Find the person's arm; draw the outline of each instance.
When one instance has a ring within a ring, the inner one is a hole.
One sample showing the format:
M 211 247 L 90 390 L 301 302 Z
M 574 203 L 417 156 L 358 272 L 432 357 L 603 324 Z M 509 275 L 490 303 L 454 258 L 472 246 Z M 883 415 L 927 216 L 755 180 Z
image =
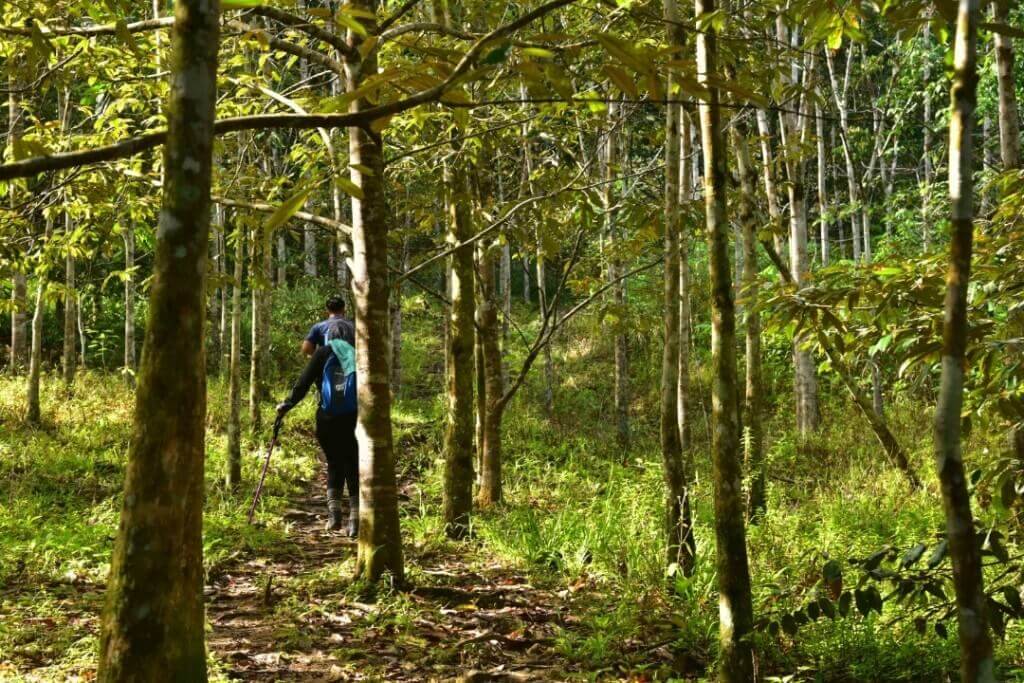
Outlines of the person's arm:
M 302 373 L 294 385 L 288 397 L 276 407 L 279 415 L 285 414 L 305 398 L 311 386 L 321 378 L 324 367 L 332 351 L 330 347 L 325 346 L 317 350 L 307 364 Z
M 301 344 L 301 352 L 307 356 L 312 356 L 320 344 L 318 342 L 322 334 L 319 328 L 319 324 L 314 324 L 311 328 Z

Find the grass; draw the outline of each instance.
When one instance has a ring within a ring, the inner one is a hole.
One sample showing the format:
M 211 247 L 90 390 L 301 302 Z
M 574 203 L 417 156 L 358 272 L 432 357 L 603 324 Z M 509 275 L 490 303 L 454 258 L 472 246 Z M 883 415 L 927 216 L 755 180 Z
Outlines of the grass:
M 442 357 L 437 328 L 411 299 L 404 331 L 403 366 L 407 381 L 394 411 L 400 473 L 415 484 L 403 509 L 403 538 L 415 558 L 464 551 L 468 565 L 498 562 L 528 576 L 533 584 L 563 592 L 574 608 L 556 639 L 556 652 L 591 679 L 642 676 L 652 680 L 710 675 L 714 669 L 718 625 L 705 405 L 695 409 L 693 461 L 699 566 L 693 578 L 666 577 L 663 564 L 662 479 L 657 433 L 657 344 L 634 339 L 633 445 L 627 454 L 615 444 L 610 389 L 611 351 L 596 322 L 580 319 L 557 348 L 556 414 L 542 416 L 539 371 L 515 399 L 505 421 L 505 504 L 474 516 L 474 541 L 461 547 L 443 538 L 441 518 Z M 95 657 L 97 620 L 120 504 L 120 489 L 131 422 L 131 395 L 115 375 L 88 372 L 80 376 L 70 395 L 55 376 L 44 377 L 44 425 L 33 429 L 21 423 L 22 378 L 0 377 L 0 676 L 31 669 L 37 679 L 62 680 L 89 670 Z M 943 526 L 938 491 L 930 460 L 929 409 L 917 400 L 897 399 L 888 406 L 891 421 L 927 485 L 911 495 L 901 474 L 890 468 L 838 387 L 827 387 L 824 431 L 805 443 L 792 435 L 785 372 L 775 367 L 778 405 L 769 420 L 769 512 L 748 531 L 755 609 L 761 614 L 795 608 L 811 597 L 823 561 L 865 556 L 884 545 L 903 547 L 931 538 Z M 762 670 L 784 680 L 941 680 L 955 676 L 958 656 L 955 634 L 944 640 L 930 630 L 919 634 L 902 608 L 888 604 L 881 615 L 816 620 L 792 635 L 756 636 Z M 242 553 L 288 553 L 287 528 L 279 513 L 315 472 L 309 400 L 292 415 L 259 511 L 260 527 L 243 523 L 250 487 L 235 495 L 220 484 L 224 461 L 225 387 L 216 378 L 210 383 L 205 540 L 207 571 L 213 574 Z M 359 590 L 347 580 L 351 567 L 341 564 L 288 579 L 286 599 L 275 608 L 300 623 L 313 595 L 321 610 Z M 378 612 L 362 628 L 383 630 L 415 648 L 409 627 L 419 610 L 402 593 L 378 594 Z M 996 652 L 1005 679 L 1024 680 L 1024 630 L 1013 624 Z M 246 483 L 256 479 L 262 442 L 247 443 L 243 472 Z M 310 637 L 296 626 L 278 634 L 284 649 L 303 650 Z M 977 426 L 967 453 L 972 462 L 991 445 Z M 695 391 L 707 396 L 706 366 L 695 374 Z M 989 505 L 977 511 L 988 524 L 1000 513 Z M 414 560 L 408 570 L 414 583 L 427 582 Z M 343 652 L 355 665 L 373 653 Z M 454 661 L 455 652 L 437 651 L 433 661 Z M 225 676 L 223 664 L 212 661 L 214 676 Z M 281 357 L 280 368 L 296 364 Z

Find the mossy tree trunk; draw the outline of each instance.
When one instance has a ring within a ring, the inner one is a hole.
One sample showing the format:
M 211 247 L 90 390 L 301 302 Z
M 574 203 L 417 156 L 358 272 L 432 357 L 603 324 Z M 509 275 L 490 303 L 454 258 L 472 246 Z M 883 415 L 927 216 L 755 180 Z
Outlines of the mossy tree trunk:
M 954 47 L 954 76 L 951 91 L 949 154 L 949 185 L 952 229 L 943 331 L 942 375 L 935 417 L 935 459 L 940 481 L 956 598 L 961 654 L 961 679 L 970 683 L 994 680 L 993 648 L 986 616 L 988 606 L 983 587 L 983 572 L 962 456 L 961 422 L 968 328 L 968 294 L 973 235 L 974 203 L 972 135 L 976 105 L 977 75 L 976 63 L 977 27 L 980 12 L 978 0 L 959 0 Z
M 357 433 L 360 451 L 360 521 L 356 575 L 374 582 L 389 572 L 399 584 L 404 581 L 403 555 L 400 534 L 391 415 L 389 325 L 388 231 L 391 221 L 385 194 L 382 143 L 380 133 L 371 128 L 349 128 L 351 180 L 362 189 L 363 197 L 352 199 L 352 286 L 355 305 L 359 414 Z M 356 92 L 364 80 L 377 74 L 376 56 L 372 53 L 358 62 L 356 57 L 346 60 L 346 91 Z M 354 10 L 376 14 L 378 0 L 356 0 L 350 4 Z M 346 38 L 357 54 L 364 38 L 350 30 Z M 373 106 L 363 96 L 350 103 L 350 111 L 358 111 Z M 369 32 L 374 30 L 373 21 L 360 20 Z M 361 173 L 360 167 L 369 168 L 369 173 Z
M 206 265 L 211 208 L 210 195 L 219 21 L 218 0 L 178 0 L 175 8 L 176 22 L 172 31 L 171 94 L 168 109 L 168 137 L 164 149 L 165 182 L 155 250 L 149 317 L 139 378 L 121 518 L 108 583 L 100 646 L 98 681 L 206 680 L 202 523 L 205 449 L 206 375 L 204 342 Z
M 727 174 L 719 91 L 708 76 L 718 73 L 716 30 L 712 27 L 697 35 L 697 68 L 699 79 L 709 90 L 708 100 L 699 105 L 704 157 L 704 186 L 712 312 L 712 448 L 716 544 L 716 563 L 719 594 L 720 629 L 720 680 L 729 683 L 747 683 L 754 678 L 752 643 L 753 611 L 745 535 L 737 374 L 735 314 L 729 260 L 726 184 Z M 701 18 L 716 11 L 715 0 L 695 0 L 696 18 Z
M 502 491 L 501 480 L 502 461 L 501 426 L 505 404 L 504 399 L 504 370 L 501 351 L 501 331 L 499 327 L 497 294 L 494 277 L 494 249 L 481 244 L 478 268 L 479 295 L 477 305 L 477 322 L 483 379 L 482 385 L 484 397 L 481 443 L 481 470 L 478 497 L 479 504 L 484 507 L 496 504 L 501 500 Z
M 445 461 L 443 510 L 446 534 L 453 539 L 467 536 L 472 506 L 474 447 L 474 368 L 475 360 L 474 325 L 475 305 L 473 244 L 467 244 L 455 250 L 451 256 L 449 331 L 447 349 L 447 391 L 448 413 L 443 445 Z M 450 194 L 447 239 L 449 247 L 468 241 L 473 234 L 468 180 L 462 166 L 464 159 L 454 156 L 445 166 L 444 178 Z

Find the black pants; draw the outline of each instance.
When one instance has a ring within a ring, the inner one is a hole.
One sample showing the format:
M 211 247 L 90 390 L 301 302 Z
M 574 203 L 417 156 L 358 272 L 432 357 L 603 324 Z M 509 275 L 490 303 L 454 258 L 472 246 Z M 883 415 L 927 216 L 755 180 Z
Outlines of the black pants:
M 327 479 L 327 487 L 336 491 L 340 494 L 347 482 L 349 496 L 358 495 L 358 448 L 355 432 L 357 415 L 333 416 L 318 414 L 316 421 L 316 437 L 326 457 L 328 474 Z

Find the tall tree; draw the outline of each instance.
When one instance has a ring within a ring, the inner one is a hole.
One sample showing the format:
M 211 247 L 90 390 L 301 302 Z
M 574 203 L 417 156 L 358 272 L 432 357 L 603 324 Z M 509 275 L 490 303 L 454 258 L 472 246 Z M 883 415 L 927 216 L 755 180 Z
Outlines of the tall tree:
M 736 347 L 735 313 L 729 261 L 726 186 L 727 171 L 717 73 L 717 32 L 712 21 L 697 36 L 697 78 L 708 90 L 707 99 L 699 105 L 704 159 L 704 190 L 711 290 L 712 334 L 712 459 L 713 463 L 717 577 L 719 593 L 720 637 L 720 680 L 726 683 L 744 683 L 753 680 L 752 644 L 753 612 L 746 542 L 742 477 Z M 695 0 L 695 12 L 698 23 L 716 11 L 715 0 Z
M 922 134 L 923 146 L 922 150 L 923 172 L 922 204 L 921 208 L 922 216 L 922 245 L 925 252 L 931 251 L 931 242 L 930 192 L 934 177 L 934 171 L 932 158 L 933 124 L 933 114 L 930 90 L 932 79 L 932 74 L 930 54 L 931 46 L 931 21 L 926 19 L 923 30 L 924 62 L 922 81 L 923 109 Z
M 680 121 L 683 115 L 681 105 L 670 104 L 666 108 L 664 213 L 664 317 L 660 415 L 660 437 L 666 489 L 666 505 L 667 561 L 669 566 L 676 565 L 687 575 L 693 574 L 695 548 L 690 510 L 690 500 L 686 463 L 683 456 L 679 417 L 680 329 L 680 239 L 681 223 L 680 200 L 680 170 L 681 164 Z M 679 9 L 675 0 L 665 0 L 664 7 L 668 44 L 675 53 L 674 58 L 679 59 L 685 40 Z M 671 99 L 677 91 L 677 78 L 671 70 L 668 75 L 666 91 Z
M 616 433 L 619 445 L 628 452 L 630 441 L 630 428 L 629 415 L 630 393 L 628 359 L 628 342 L 622 322 L 626 309 L 625 284 L 621 276 L 623 272 L 623 262 L 619 252 L 621 227 L 616 219 L 614 185 L 622 163 L 621 152 L 622 143 L 619 139 L 619 129 L 623 122 L 621 103 L 614 101 L 608 106 L 607 125 L 604 144 L 606 235 L 611 252 L 607 264 L 609 282 L 614 282 L 613 299 L 620 320 L 613 336 L 614 362 L 614 401 L 616 420 Z M 550 353 L 546 346 L 545 353 Z
M 237 488 L 241 482 L 241 334 L 242 296 L 245 238 L 241 225 L 237 225 L 234 237 L 235 245 L 232 293 L 230 348 L 228 362 L 228 388 L 229 410 L 227 424 L 227 465 L 225 475 L 225 484 L 232 489 Z
M 385 191 L 382 141 L 378 126 L 349 128 L 349 152 L 351 181 L 360 187 L 362 197 L 352 197 L 352 288 L 355 305 L 359 422 L 357 430 L 360 459 L 360 518 L 356 574 L 374 582 L 388 571 L 400 584 L 404 579 L 403 555 L 400 535 L 391 414 L 390 367 L 389 334 L 388 228 L 391 222 Z M 350 111 L 357 112 L 373 106 L 361 86 L 378 72 L 376 53 L 370 49 L 364 58 L 359 49 L 364 40 L 362 31 L 348 30 L 346 40 L 351 49 L 345 57 L 346 89 L 349 94 L 362 93 L 349 104 Z M 379 0 L 354 0 L 349 6 L 362 15 L 375 16 Z M 375 30 L 374 20 L 360 20 L 370 34 Z
M 460 245 L 451 256 L 450 295 L 447 376 L 447 395 L 448 405 L 447 424 L 444 436 L 445 472 L 444 485 L 444 515 L 446 534 L 452 538 L 462 538 L 468 533 L 472 502 L 474 447 L 474 327 L 475 305 L 474 274 L 474 245 L 469 241 L 473 234 L 468 179 L 462 165 L 465 159 L 454 155 L 445 166 L 444 177 L 450 193 L 447 239 L 450 249 Z
M 204 338 L 205 304 L 204 286 L 211 207 L 210 198 L 220 3 L 216 0 L 178 0 L 172 32 L 171 82 L 167 138 L 164 148 L 165 181 L 155 252 L 149 318 L 140 373 L 120 524 L 111 567 L 101 637 L 98 681 L 156 680 L 206 681 L 204 633 L 202 513 L 205 445 L 206 377 Z
M 974 196 L 972 135 L 976 105 L 977 75 L 976 61 L 979 0 L 959 0 L 954 49 L 954 75 L 951 90 L 949 153 L 949 183 L 952 229 L 943 329 L 942 377 L 935 417 L 935 460 L 940 480 L 957 607 L 961 653 L 961 679 L 966 682 L 994 681 L 993 649 L 986 618 L 987 608 L 981 561 L 962 456 L 961 421 L 968 327 L 968 293 L 973 236 Z

